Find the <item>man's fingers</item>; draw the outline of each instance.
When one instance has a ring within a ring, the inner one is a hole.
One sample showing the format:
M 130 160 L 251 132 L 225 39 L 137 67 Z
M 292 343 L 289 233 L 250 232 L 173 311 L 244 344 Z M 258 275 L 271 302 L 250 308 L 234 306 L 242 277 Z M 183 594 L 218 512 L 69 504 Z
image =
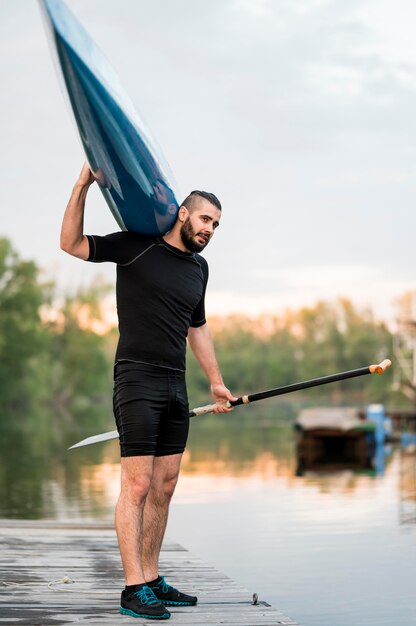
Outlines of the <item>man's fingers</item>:
M 95 180 L 94 176 L 87 162 L 84 162 L 84 163 L 79 176 L 79 182 L 84 185 L 91 185 Z
M 230 412 L 232 411 L 234 407 L 230 407 L 228 406 L 224 403 L 218 403 L 217 401 L 216 407 L 213 412 L 216 413 L 223 413 Z

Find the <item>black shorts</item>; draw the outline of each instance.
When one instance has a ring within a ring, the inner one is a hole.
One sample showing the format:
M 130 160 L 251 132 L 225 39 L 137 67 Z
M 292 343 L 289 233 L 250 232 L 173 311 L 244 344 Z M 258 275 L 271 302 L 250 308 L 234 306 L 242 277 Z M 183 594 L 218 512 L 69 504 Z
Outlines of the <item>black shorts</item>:
M 120 362 L 115 365 L 113 404 L 114 414 L 119 434 L 121 455 L 123 457 L 147 455 L 162 456 L 182 453 L 185 449 L 189 428 L 189 409 L 185 378 L 185 373 L 177 370 L 133 362 Z

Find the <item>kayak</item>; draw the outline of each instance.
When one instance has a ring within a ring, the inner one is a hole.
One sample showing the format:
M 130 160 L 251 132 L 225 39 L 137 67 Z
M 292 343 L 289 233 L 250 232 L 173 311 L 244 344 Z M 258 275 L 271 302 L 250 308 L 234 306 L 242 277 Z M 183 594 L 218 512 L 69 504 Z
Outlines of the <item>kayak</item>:
M 176 219 L 178 209 L 177 194 L 171 171 L 163 155 L 121 84 L 116 73 L 80 23 L 66 6 L 64 0 L 40 0 L 42 10 L 52 49 L 65 94 L 66 92 L 86 156 L 104 197 L 120 228 L 148 235 L 162 235 L 169 231 Z

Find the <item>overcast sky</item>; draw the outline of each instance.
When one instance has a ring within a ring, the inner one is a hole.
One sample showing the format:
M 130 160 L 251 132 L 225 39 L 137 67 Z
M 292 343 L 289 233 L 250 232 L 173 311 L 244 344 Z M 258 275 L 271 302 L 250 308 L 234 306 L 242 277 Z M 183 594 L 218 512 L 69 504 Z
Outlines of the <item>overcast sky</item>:
M 361 306 L 370 305 L 379 317 L 392 318 L 395 298 L 405 291 L 416 288 L 415 262 L 416 86 L 416 4 L 409 0 L 154 0 L 66 0 L 68 4 L 112 64 L 169 161 L 182 195 L 197 187 L 217 193 L 224 206 L 221 226 L 205 253 L 211 270 L 208 310 L 212 312 L 276 310 L 347 296 Z M 21 256 L 34 259 L 65 290 L 89 283 L 98 274 L 112 281 L 115 269 L 109 265 L 91 265 L 66 256 L 58 247 L 60 224 L 67 199 L 84 158 L 75 128 L 59 88 L 37 2 L 33 0 L 1 0 L 0 43 L 1 235 L 9 236 Z M 98 189 L 91 192 L 87 208 L 86 232 L 104 234 L 118 229 Z

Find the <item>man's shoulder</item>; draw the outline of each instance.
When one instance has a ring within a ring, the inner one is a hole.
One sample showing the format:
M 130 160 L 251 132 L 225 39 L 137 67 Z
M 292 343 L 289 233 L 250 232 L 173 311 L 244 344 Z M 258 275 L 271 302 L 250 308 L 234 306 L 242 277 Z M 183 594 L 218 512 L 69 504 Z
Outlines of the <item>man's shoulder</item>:
M 120 265 L 128 264 L 148 249 L 152 248 L 155 243 L 155 239 L 149 236 L 143 235 L 129 231 L 118 231 L 105 235 L 104 237 L 90 236 L 90 249 L 94 250 L 93 260 L 104 261 L 113 261 Z
M 156 238 L 151 236 L 127 230 L 121 230 L 123 231 L 118 231 L 108 236 L 122 239 L 127 241 L 138 242 L 147 242 L 151 243 L 156 241 Z
M 110 234 L 105 237 L 111 242 L 118 245 L 122 245 L 123 247 L 136 248 L 143 248 L 156 243 L 156 238 L 151 236 L 125 230 L 126 231 L 119 231 Z
M 204 267 L 208 267 L 208 263 L 204 257 L 198 253 L 194 253 L 195 258 L 200 264 L 200 265 Z

